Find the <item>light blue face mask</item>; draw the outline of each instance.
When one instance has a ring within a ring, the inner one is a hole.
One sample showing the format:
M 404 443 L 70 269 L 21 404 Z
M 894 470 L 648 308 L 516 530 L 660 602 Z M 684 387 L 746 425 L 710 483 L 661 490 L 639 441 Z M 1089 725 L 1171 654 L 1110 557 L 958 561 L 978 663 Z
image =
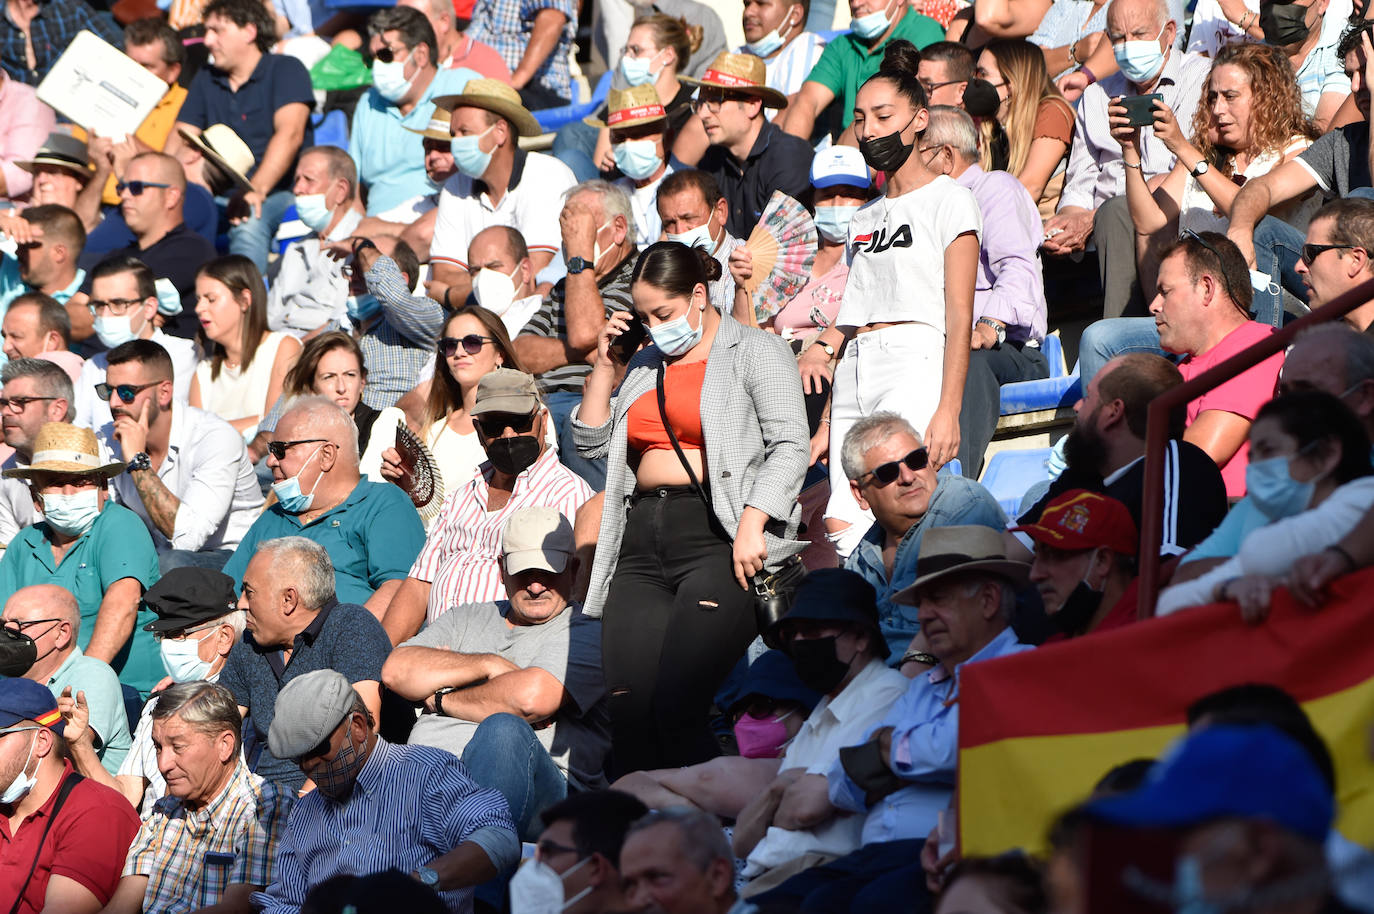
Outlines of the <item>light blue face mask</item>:
M 1202 878 L 1201 862 L 1195 855 L 1188 855 L 1178 859 L 1175 870 L 1174 895 L 1174 906 L 1175 914 L 1223 914 L 1223 907 L 1206 899 Z
M 869 40 L 877 37 L 883 33 L 892 22 L 885 7 L 884 9 L 851 20 L 851 29 L 860 39 Z
M 299 481 L 299 475 L 320 452 L 323 447 L 322 443 L 302 465 L 301 469 L 293 476 L 272 484 L 271 488 L 283 510 L 296 516 L 308 510 L 313 502 L 313 495 L 323 474 L 319 473 L 309 493 L 302 493 Z
M 164 639 L 160 644 L 159 650 L 165 671 L 177 683 L 191 682 L 204 679 L 208 676 L 212 662 L 201 659 L 199 653 L 200 644 L 218 629 L 212 629 L 198 638 L 188 637 L 180 640 Z
M 655 82 L 659 74 L 650 70 L 652 57 L 636 58 L 625 55 L 621 58 L 620 68 L 622 74 L 631 87 L 648 84 Z
M 369 292 L 362 295 L 350 295 L 346 301 L 346 312 L 351 321 L 357 324 L 372 318 L 382 310 L 382 306 L 379 300 Z
M 649 328 L 650 336 L 662 354 L 670 358 L 680 356 L 691 350 L 702 339 L 704 328 L 704 316 L 703 309 L 695 305 L 695 293 L 685 313 L 677 318 Z M 698 327 L 692 328 L 687 318 L 694 309 L 700 314 Z
M 410 55 L 403 59 L 386 62 L 374 60 L 371 67 L 372 83 L 374 89 L 386 100 L 393 103 L 404 97 L 411 87 L 413 81 L 405 78 L 404 69 Z
M 127 313 L 123 315 L 106 314 L 95 317 L 93 323 L 94 332 L 100 340 L 107 348 L 112 349 L 135 338 L 137 334 L 132 328 L 133 314 Z
M 331 216 L 331 211 L 327 205 L 324 193 L 314 193 L 295 196 L 295 206 L 299 220 L 314 232 L 321 232 L 328 226 Z
M 471 178 L 481 178 L 489 165 L 494 152 L 484 152 L 480 146 L 480 140 L 494 128 L 494 124 L 480 134 L 452 137 L 451 145 L 455 166 L 461 173 Z
M 762 58 L 767 58 L 782 48 L 785 43 L 784 33 L 790 29 L 790 7 L 787 15 L 775 30 L 768 33 L 755 42 L 745 44 L 746 49 L 751 53 Z
M 665 233 L 665 240 L 681 243 L 689 247 L 699 247 L 709 250 L 713 250 L 715 246 L 715 239 L 711 237 L 709 216 L 706 222 L 699 226 L 679 234 Z
M 1164 65 L 1166 53 L 1158 40 L 1167 26 L 1167 22 L 1154 39 L 1126 41 L 1114 46 L 1113 50 L 1115 58 L 1123 74 L 1132 82 L 1138 85 L 1146 84 L 1158 74 Z
M 1294 516 L 1308 508 L 1315 490 L 1315 480 L 1304 482 L 1297 481 L 1292 477 L 1290 469 L 1291 457 L 1279 456 L 1259 461 L 1251 461 L 1246 468 L 1247 495 L 1258 509 L 1272 521 Z
M 662 166 L 662 159 L 657 152 L 657 146 L 653 140 L 629 140 L 611 146 L 617 167 L 627 177 L 636 181 L 646 180 Z
M 842 243 L 846 241 L 850 222 L 858 207 L 845 205 L 818 205 L 816 209 L 816 215 L 814 221 L 820 234 L 828 241 L 832 243 Z

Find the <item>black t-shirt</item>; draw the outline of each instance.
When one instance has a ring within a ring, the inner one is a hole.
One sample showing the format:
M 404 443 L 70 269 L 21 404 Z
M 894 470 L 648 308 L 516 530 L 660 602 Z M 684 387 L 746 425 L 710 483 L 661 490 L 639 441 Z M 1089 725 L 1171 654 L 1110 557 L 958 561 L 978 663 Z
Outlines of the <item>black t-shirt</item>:
M 779 190 L 800 201 L 810 188 L 810 168 L 814 153 L 808 142 L 784 132 L 770 122 L 765 123 L 745 162 L 741 165 L 726 147 L 713 145 L 706 151 L 697 168 L 715 177 L 729 205 L 729 214 L 726 224 L 728 231 L 737 238 L 747 238 L 757 223 L 774 192 Z
M 1228 505 L 1224 481 L 1216 464 L 1202 449 L 1182 440 L 1169 441 L 1165 454 L 1163 526 L 1160 554 L 1164 559 L 1181 554 L 1194 547 L 1212 533 L 1225 517 Z M 1139 457 L 1107 482 L 1097 476 L 1067 469 L 1051 485 L 1046 495 L 1018 519 L 1019 524 L 1035 523 L 1050 501 L 1067 491 L 1080 488 L 1103 493 L 1120 501 L 1128 507 L 1139 531 L 1141 529 L 1145 460 Z
M 139 259 L 152 270 L 156 277 L 169 279 L 181 295 L 182 313 L 168 319 L 162 329 L 169 335 L 190 339 L 194 339 L 200 326 L 196 313 L 195 278 L 200 266 L 218 256 L 212 243 L 189 229 L 182 223 L 146 250 L 141 250 L 135 245 L 116 252 L 110 256 L 127 255 Z

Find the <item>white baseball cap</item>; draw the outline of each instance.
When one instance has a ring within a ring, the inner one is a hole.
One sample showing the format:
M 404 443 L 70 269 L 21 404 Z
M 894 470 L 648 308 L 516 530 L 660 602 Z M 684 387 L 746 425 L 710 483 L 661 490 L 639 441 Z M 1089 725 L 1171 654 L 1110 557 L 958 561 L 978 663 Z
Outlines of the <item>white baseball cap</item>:
M 503 530 L 502 547 L 506 572 L 512 575 L 531 569 L 540 569 L 557 574 L 563 571 L 575 550 L 575 544 L 572 526 L 566 517 L 555 508 L 547 506 L 531 506 L 517 511 L 509 518 Z
M 810 176 L 812 187 L 819 189 L 841 184 L 851 185 L 862 188 L 871 186 L 872 180 L 862 154 L 855 147 L 833 145 L 816 153 L 811 167 Z

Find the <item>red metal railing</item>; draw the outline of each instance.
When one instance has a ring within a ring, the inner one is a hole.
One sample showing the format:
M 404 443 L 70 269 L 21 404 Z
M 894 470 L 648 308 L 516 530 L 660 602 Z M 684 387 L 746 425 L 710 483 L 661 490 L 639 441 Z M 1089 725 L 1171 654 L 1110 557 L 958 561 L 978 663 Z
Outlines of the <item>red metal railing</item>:
M 1284 327 L 1269 337 L 1154 399 L 1148 409 L 1140 557 L 1138 619 L 1153 617 L 1159 588 L 1159 547 L 1162 539 L 1163 485 L 1163 455 L 1168 439 L 1168 414 L 1289 346 L 1295 337 L 1309 327 L 1340 318 L 1361 305 L 1374 299 L 1374 279 Z

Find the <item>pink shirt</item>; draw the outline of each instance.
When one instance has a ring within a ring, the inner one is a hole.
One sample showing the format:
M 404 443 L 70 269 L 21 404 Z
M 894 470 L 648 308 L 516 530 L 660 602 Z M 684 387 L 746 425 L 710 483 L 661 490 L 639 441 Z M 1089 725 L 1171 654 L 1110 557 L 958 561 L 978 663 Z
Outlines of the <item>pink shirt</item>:
M 842 257 L 833 268 L 819 278 L 813 277 L 792 300 L 779 310 L 774 319 L 774 327 L 778 333 L 787 336 L 787 331 L 792 330 L 792 338 L 799 338 L 833 324 L 841 303 L 849 271 L 848 266 Z M 823 322 L 818 323 L 817 317 L 823 318 Z
M 1204 411 L 1223 410 L 1253 421 L 1258 409 L 1272 398 L 1284 356 L 1278 353 L 1190 402 L 1187 408 L 1187 423 L 1191 426 Z M 1187 357 L 1178 367 L 1185 380 L 1190 380 L 1269 336 L 1273 331 L 1272 326 L 1249 320 L 1229 334 L 1213 348 L 1196 356 Z M 1235 498 L 1243 496 L 1246 490 L 1245 478 L 1249 449 L 1248 438 L 1233 457 L 1221 469 L 1228 497 Z
M 55 115 L 51 108 L 37 99 L 34 88 L 13 80 L 0 71 L 0 172 L 5 178 L 6 192 L 0 199 L 14 200 L 26 197 L 32 186 L 32 175 L 17 166 L 16 162 L 30 160 L 56 126 Z
M 512 77 L 511 71 L 499 53 L 493 47 L 464 35 L 459 40 L 453 56 L 443 63 L 444 68 L 459 68 L 466 67 L 476 71 L 485 77 L 509 83 Z

